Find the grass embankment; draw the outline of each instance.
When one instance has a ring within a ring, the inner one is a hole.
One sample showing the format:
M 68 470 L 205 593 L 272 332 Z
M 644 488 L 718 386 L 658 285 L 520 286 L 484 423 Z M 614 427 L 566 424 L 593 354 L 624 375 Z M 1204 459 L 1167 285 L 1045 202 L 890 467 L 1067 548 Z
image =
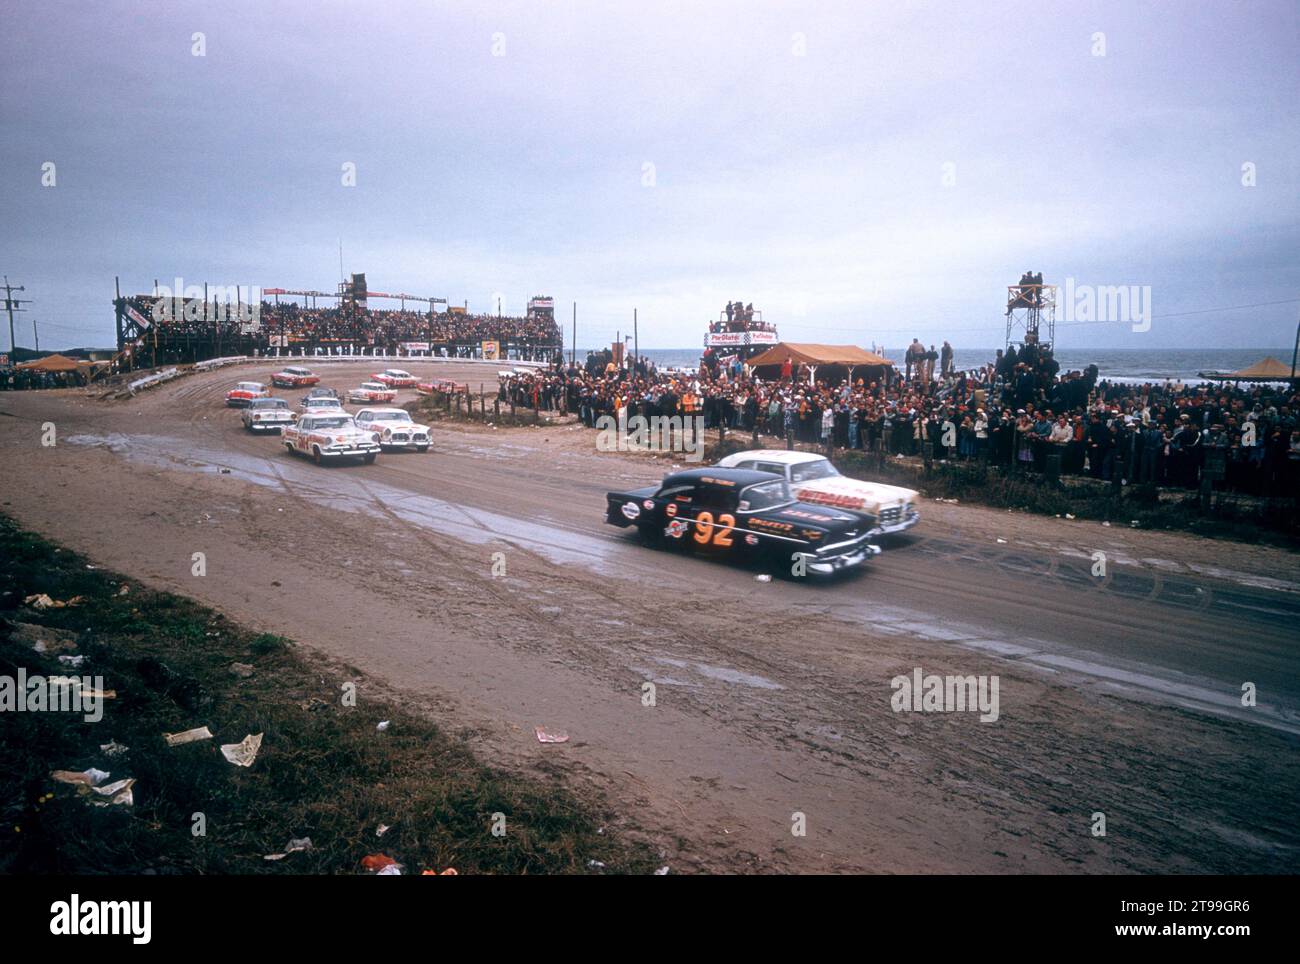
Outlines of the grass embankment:
M 402 707 L 359 674 L 325 664 L 282 637 L 252 633 L 184 597 L 146 591 L 22 530 L 0 515 L 0 675 L 99 675 L 117 698 L 105 701 L 102 721 L 87 724 L 79 712 L 0 712 L 0 873 L 358 873 L 367 854 L 390 855 L 410 873 L 454 867 L 460 873 L 592 872 L 592 861 L 603 862 L 607 872 L 648 872 L 655 867 L 650 849 L 622 834 L 600 800 L 579 798 L 549 766 L 534 775 L 511 775 L 481 764 L 465 743 L 469 733 L 452 734 Z M 134 776 L 134 806 L 95 807 L 73 787 L 51 781 L 51 770 L 109 770 L 112 781 Z M 31 646 L 32 624 L 56 630 L 68 654 L 86 657 L 75 670 Z M 261 752 L 247 770 L 225 761 L 218 746 L 264 732 Z M 216 739 L 168 748 L 161 734 L 207 725 Z M 22 600 L 40 592 L 58 600 L 83 597 L 75 606 L 35 611 Z M 289 839 L 311 837 L 313 849 L 270 862 L 263 855 L 283 852 Z M 114 740 L 130 749 L 110 758 L 99 747 Z M 342 686 L 356 683 L 355 707 L 344 706 Z M 505 836 L 491 834 L 494 813 L 505 814 Z M 206 834 L 195 836 L 196 814 L 204 815 Z M 251 666 L 251 676 L 232 672 L 233 662 Z M 381 823 L 392 828 L 377 838 Z

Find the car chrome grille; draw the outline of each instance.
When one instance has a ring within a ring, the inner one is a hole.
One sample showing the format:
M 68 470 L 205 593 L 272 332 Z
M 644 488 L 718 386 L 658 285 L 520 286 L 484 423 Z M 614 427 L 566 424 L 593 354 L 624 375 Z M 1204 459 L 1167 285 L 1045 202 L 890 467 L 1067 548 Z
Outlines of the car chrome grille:
M 902 511 L 901 505 L 887 508 L 881 510 L 879 516 L 879 522 L 882 524 L 893 524 L 901 521 Z

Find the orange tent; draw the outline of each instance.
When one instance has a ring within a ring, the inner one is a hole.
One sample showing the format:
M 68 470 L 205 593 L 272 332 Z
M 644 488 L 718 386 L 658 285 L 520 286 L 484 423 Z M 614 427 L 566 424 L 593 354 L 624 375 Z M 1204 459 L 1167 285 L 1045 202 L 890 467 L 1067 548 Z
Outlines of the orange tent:
M 824 365 L 839 365 L 848 367 L 867 366 L 893 366 L 893 361 L 853 345 L 828 345 L 781 342 L 747 361 L 751 368 L 772 365 L 781 366 L 788 359 L 795 365 L 819 366 Z
M 78 370 L 84 364 L 75 359 L 59 354 L 53 354 L 42 358 L 18 364 L 16 368 L 28 371 L 55 372 L 65 372 Z
M 1300 372 L 1293 372 L 1291 366 L 1270 356 L 1258 362 L 1235 372 L 1200 372 L 1200 376 L 1204 378 L 1225 381 L 1287 381 L 1300 377 Z

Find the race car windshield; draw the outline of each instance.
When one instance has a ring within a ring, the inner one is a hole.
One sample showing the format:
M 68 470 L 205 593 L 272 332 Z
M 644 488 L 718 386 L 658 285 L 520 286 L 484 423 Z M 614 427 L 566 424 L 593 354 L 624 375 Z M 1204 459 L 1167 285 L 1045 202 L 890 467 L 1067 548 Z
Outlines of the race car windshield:
M 791 470 L 791 481 L 797 483 L 838 476 L 838 472 L 830 462 L 826 460 L 815 461 L 793 466 Z
M 794 501 L 787 484 L 784 480 L 777 479 L 751 486 L 743 491 L 741 500 L 738 507 L 740 511 L 757 511 L 773 508 Z
M 282 399 L 272 399 L 254 400 L 253 407 L 257 409 L 288 409 L 288 403 Z
M 410 414 L 404 413 L 377 413 L 372 417 L 376 420 L 383 420 L 399 422 L 407 422 L 411 421 Z
M 335 418 L 318 418 L 313 421 L 313 428 L 318 429 L 335 429 L 351 427 L 351 419 L 346 417 L 337 417 Z

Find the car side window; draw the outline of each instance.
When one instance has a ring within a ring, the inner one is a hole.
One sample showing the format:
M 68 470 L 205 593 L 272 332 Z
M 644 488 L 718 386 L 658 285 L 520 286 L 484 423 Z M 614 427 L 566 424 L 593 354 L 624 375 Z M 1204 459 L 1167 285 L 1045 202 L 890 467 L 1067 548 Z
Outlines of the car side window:
M 754 467 L 761 471 L 770 472 L 784 477 L 786 475 L 785 466 L 777 463 L 757 463 Z
M 682 497 L 682 501 L 692 501 L 694 494 L 694 484 L 680 484 L 667 488 L 663 488 L 656 494 L 656 498 L 662 500 L 671 500 L 678 499 Z
M 734 511 L 737 503 L 737 492 L 732 488 L 711 485 L 700 487 L 695 501 L 698 506 L 712 510 Z

